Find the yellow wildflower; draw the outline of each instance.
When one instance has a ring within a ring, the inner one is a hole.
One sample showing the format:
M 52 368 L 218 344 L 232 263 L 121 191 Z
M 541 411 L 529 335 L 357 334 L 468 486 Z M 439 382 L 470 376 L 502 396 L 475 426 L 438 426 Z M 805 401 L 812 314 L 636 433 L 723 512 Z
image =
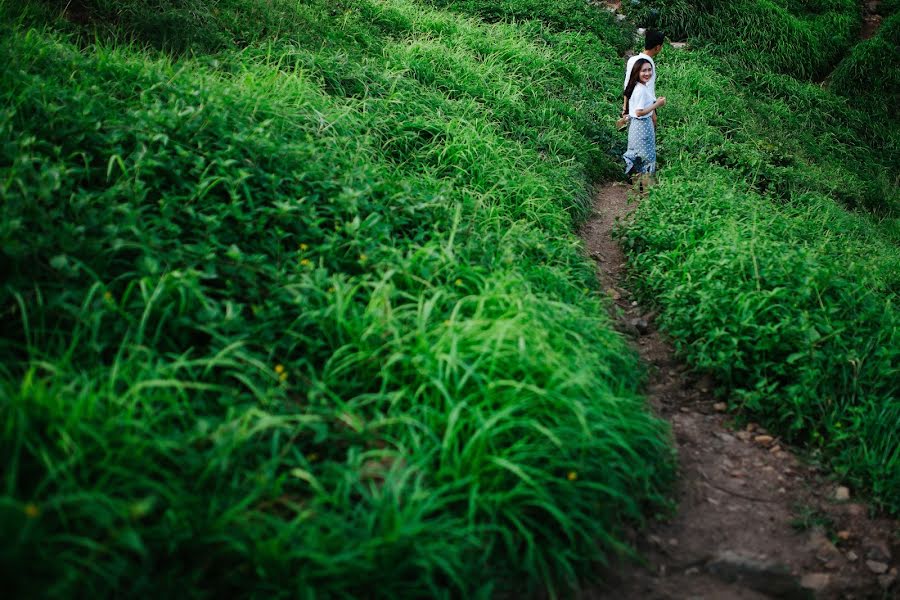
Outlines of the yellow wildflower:
M 279 374 L 279 379 L 281 382 L 285 382 L 287 380 L 288 374 L 285 372 Z
M 461 279 L 457 278 L 455 281 L 455 285 L 458 286 L 462 286 L 463 283 Z
M 335 286 L 334 288 L 333 286 L 328 288 L 328 293 L 330 294 L 335 292 Z
M 32 503 L 27 503 L 24 508 L 24 512 L 27 517 L 31 519 L 37 518 L 40 514 L 40 508 L 36 504 Z
M 309 259 L 308 259 L 305 258 L 300 261 L 300 265 L 306 267 L 308 267 L 311 263 Z
M 300 251 L 304 251 L 308 250 L 309 246 L 305 243 L 301 243 L 299 247 Z
M 570 481 L 574 481 L 578 479 L 578 475 L 576 471 L 569 471 L 567 475 L 567 479 Z
M 277 374 L 281 374 L 285 372 L 285 367 L 281 364 L 276 364 L 274 368 L 274 369 Z
M 359 262 L 364 263 L 368 260 L 368 258 L 366 254 L 363 253 L 359 255 Z
M 110 302 L 112 302 L 113 298 L 113 297 L 111 293 L 112 292 L 106 291 L 103 296 L 105 301 Z
M 313 452 L 309 454 L 306 457 L 309 462 L 313 462 L 318 461 L 319 457 L 318 453 Z

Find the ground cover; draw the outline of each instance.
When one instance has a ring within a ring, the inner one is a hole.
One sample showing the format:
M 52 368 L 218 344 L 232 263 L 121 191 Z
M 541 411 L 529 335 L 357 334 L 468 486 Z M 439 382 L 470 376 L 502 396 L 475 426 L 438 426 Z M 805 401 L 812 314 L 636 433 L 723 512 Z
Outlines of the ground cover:
M 634 268 L 633 283 L 662 306 L 660 322 L 682 354 L 699 369 L 716 375 L 734 410 L 745 419 L 758 419 L 791 441 L 804 444 L 846 482 L 869 491 L 882 506 L 893 512 L 900 510 L 900 403 L 900 359 L 896 305 L 900 279 L 898 188 L 895 169 L 900 132 L 888 116 L 890 96 L 867 96 L 867 112 L 860 112 L 856 103 L 818 84 L 786 76 L 793 59 L 780 65 L 763 61 L 751 69 L 707 53 L 702 39 L 696 52 L 664 54 L 661 60 L 659 92 L 669 98 L 661 130 L 662 183 L 638 209 L 633 223 L 621 232 Z M 738 27 L 719 32 L 750 47 L 755 40 Z M 776 3 L 758 3 L 772 11 Z
M 0 510 L 2 568 L 7 589 L 20 596 L 222 594 L 433 596 L 480 596 L 511 589 L 563 588 L 626 547 L 623 529 L 664 508 L 673 464 L 664 425 L 648 413 L 638 391 L 641 368 L 607 318 L 573 227 L 588 209 L 588 181 L 617 171 L 610 130 L 599 118 L 615 110 L 617 97 L 603 82 L 619 77 L 615 47 L 593 34 L 546 30 L 540 22 L 488 25 L 409 2 L 98 2 L 1 4 L 0 170 L 2 269 L 0 341 L 3 483 Z

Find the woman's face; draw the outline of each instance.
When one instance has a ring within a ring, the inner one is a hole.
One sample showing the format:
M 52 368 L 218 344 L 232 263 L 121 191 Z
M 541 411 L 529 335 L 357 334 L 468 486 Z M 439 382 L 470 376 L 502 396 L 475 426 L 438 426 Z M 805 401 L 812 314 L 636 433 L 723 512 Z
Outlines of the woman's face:
M 651 79 L 652 75 L 652 66 L 649 64 L 643 64 L 639 72 L 639 78 L 640 82 L 646 84 Z

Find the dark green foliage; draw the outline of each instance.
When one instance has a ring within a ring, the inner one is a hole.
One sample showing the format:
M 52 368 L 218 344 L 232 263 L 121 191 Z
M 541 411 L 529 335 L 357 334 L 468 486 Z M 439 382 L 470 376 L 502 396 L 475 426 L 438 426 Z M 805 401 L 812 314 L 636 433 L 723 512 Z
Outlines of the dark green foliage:
M 616 21 L 613 14 L 583 0 L 557 0 L 550 2 L 543 0 L 425 0 L 430 4 L 477 16 L 488 22 L 507 21 L 525 21 L 536 20 L 548 26 L 551 30 L 590 33 L 613 45 L 620 51 L 631 46 L 631 25 Z
M 854 0 L 831 0 L 825 2 L 814 0 L 657 0 L 638 3 L 623 2 L 624 6 L 637 21 L 648 24 L 652 21 L 665 32 L 669 40 L 690 40 L 694 47 L 702 48 L 722 61 L 730 64 L 737 71 L 769 70 L 802 78 L 820 78 L 827 74 L 852 44 L 860 22 L 858 6 Z
M 900 71 L 897 67 L 897 58 L 900 53 L 900 12 L 896 12 L 884 20 L 875 36 L 854 46 L 851 52 L 836 68 L 831 78 L 831 89 L 840 94 L 848 97 L 861 110 L 871 111 L 872 106 L 878 107 L 885 106 L 888 118 L 893 118 L 900 95 Z

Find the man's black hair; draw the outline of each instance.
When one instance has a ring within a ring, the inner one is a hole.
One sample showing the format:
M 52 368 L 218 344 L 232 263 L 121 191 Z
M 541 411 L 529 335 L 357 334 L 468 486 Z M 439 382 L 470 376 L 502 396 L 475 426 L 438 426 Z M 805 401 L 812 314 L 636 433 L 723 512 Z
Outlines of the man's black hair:
M 664 33 L 660 31 L 650 29 L 645 34 L 645 39 L 644 48 L 648 50 L 653 48 L 662 44 L 664 40 Z

